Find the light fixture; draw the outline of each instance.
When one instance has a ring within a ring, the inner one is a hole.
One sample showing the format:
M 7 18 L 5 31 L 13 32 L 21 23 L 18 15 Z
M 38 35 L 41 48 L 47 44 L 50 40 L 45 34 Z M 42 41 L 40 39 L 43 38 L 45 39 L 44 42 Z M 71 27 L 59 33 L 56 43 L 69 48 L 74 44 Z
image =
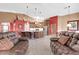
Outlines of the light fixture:
M 70 8 L 71 6 L 69 4 L 68 9 L 68 14 L 70 14 Z
M 67 24 L 67 27 L 71 27 L 71 24 Z
M 70 14 L 70 10 L 71 6 L 70 7 L 71 4 L 70 3 L 66 3 L 66 7 L 63 9 L 67 9 L 67 13 Z
M 67 9 L 67 13 L 68 11 L 67 15 L 68 13 L 68 19 L 70 19 L 70 9 L 71 7 L 69 3 L 65 4 L 68 6 L 63 9 Z M 71 24 L 67 24 L 67 27 L 71 27 Z
M 37 11 L 37 8 L 35 8 L 35 11 Z
M 35 24 L 38 24 L 38 22 L 35 22 Z

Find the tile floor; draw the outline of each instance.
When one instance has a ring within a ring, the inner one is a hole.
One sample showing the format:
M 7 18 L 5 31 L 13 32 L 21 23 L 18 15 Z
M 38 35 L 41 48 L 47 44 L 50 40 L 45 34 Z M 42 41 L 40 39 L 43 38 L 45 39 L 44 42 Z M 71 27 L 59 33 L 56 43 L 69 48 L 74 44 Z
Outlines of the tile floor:
M 30 39 L 29 42 L 29 47 L 27 52 L 26 55 L 52 55 L 54 53 L 51 52 L 50 45 L 50 37 L 52 36 L 45 36 L 45 37 L 38 39 Z

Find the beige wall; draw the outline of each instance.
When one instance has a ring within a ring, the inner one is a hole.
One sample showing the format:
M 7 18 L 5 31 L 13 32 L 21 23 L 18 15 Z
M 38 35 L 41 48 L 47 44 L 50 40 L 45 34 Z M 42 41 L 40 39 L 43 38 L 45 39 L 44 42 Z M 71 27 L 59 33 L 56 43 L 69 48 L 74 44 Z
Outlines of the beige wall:
M 20 13 L 17 14 L 18 13 L 0 12 L 0 22 L 11 22 L 14 21 L 16 19 L 16 15 L 19 16 L 19 19 L 21 19 L 22 20 L 23 17 L 25 20 L 29 19 L 29 20 L 32 19 L 32 18 L 24 14 L 20 14 Z M 20 18 L 21 17 L 21 18 Z
M 62 16 L 58 16 L 58 33 L 60 31 L 67 30 L 67 21 L 78 20 L 79 20 L 79 13 L 75 13 L 73 14 Z

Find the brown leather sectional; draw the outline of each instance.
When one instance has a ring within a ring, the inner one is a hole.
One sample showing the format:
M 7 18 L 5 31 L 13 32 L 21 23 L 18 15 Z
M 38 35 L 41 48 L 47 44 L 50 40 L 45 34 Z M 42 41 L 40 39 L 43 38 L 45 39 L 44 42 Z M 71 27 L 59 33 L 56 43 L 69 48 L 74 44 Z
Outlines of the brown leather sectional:
M 50 39 L 50 45 L 52 52 L 56 55 L 79 55 L 79 33 L 72 32 L 62 31 L 59 35 L 59 37 L 54 37 Z
M 1 42 L 3 43 L 2 47 L 0 47 L 0 48 L 3 48 L 5 50 L 0 50 L 0 53 L 2 55 L 3 54 L 3 55 L 6 54 L 6 55 L 22 55 L 26 53 L 28 48 L 28 44 L 29 43 L 28 41 L 27 38 L 24 38 L 22 36 L 18 35 L 16 32 L 5 32 L 5 33 L 0 33 L 0 44 L 1 44 Z M 5 46 L 8 48 L 11 47 L 11 45 L 10 45 L 11 43 L 9 44 L 9 43 L 7 43 L 7 42 L 12 42 L 13 43 L 12 48 L 8 49 L 5 48 Z M 10 41 L 5 41 L 6 39 L 9 39 Z M 4 39 L 4 41 L 2 41 Z M 4 43 L 4 42 L 6 42 Z M 6 45 L 5 44 L 6 43 Z M 8 46 L 10 46 L 8 47 Z M 5 48 L 5 49 L 4 48 Z

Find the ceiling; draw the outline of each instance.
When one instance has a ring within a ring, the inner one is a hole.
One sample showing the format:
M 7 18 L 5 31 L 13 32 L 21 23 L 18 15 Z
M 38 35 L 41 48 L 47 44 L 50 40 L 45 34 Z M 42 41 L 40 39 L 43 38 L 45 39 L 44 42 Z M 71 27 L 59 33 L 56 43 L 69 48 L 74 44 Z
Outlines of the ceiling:
M 18 12 L 26 14 L 31 16 L 34 17 L 44 19 L 42 18 L 47 18 L 53 16 L 60 15 L 58 16 L 66 15 L 70 13 L 72 13 L 79 12 L 79 3 L 70 3 L 72 4 L 68 3 L 70 4 L 66 3 L 0 3 L 0 11 L 4 11 L 13 12 Z M 68 5 L 70 5 L 70 9 L 67 8 Z M 69 13 L 69 11 L 70 11 L 70 12 Z

